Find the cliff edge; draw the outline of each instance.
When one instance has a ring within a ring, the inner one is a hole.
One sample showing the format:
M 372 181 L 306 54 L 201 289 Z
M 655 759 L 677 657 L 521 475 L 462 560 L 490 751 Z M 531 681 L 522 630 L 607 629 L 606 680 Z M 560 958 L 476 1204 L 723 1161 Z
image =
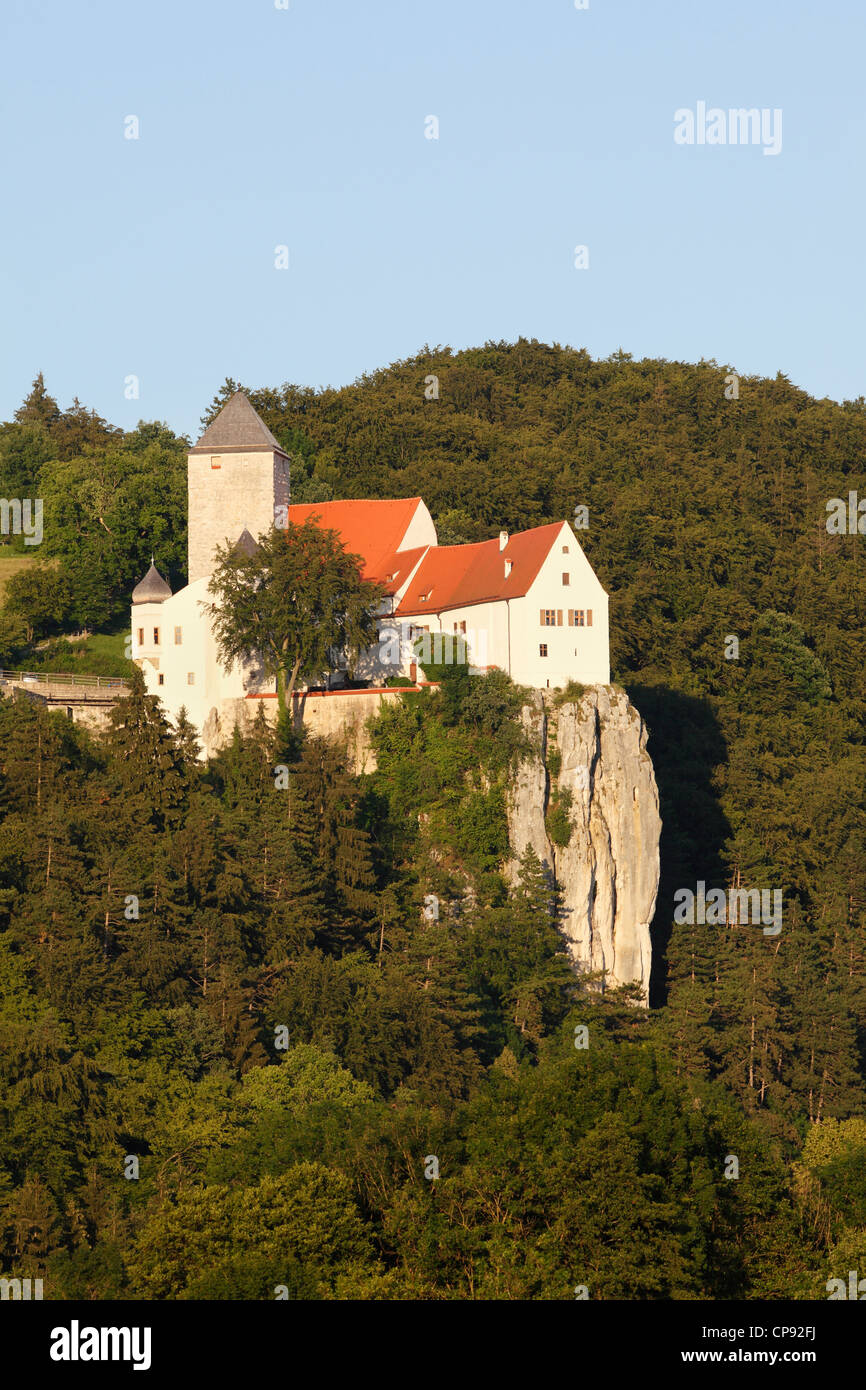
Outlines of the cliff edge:
M 557 706 L 546 693 L 533 692 L 522 716 L 532 750 L 520 765 L 509 800 L 509 832 L 513 872 L 520 856 L 530 844 L 546 865 L 562 895 L 560 926 L 577 971 L 604 971 L 607 986 L 636 983 L 647 1001 L 651 960 L 650 923 L 654 911 L 659 879 L 659 843 L 661 828 L 658 791 L 647 747 L 647 727 L 623 691 L 613 686 L 588 687 L 580 699 Z

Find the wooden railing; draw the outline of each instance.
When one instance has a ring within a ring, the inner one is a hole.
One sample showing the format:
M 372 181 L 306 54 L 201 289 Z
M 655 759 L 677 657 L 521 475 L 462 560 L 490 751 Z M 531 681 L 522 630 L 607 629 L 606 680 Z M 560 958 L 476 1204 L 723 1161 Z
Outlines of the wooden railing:
M 44 684 L 120 690 L 129 690 L 129 683 L 123 678 L 111 676 L 99 676 L 65 673 L 51 673 L 24 671 L 15 671 L 0 669 L 0 680 L 6 682 Z

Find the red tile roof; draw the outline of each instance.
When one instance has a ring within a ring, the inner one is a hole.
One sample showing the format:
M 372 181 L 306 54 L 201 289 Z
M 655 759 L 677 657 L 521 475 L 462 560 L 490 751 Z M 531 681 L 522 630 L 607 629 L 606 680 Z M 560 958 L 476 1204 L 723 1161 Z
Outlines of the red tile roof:
M 466 545 L 420 547 L 402 551 L 397 549 L 404 536 L 421 498 L 388 500 L 347 500 L 289 506 L 289 519 L 297 525 L 314 518 L 323 528 L 337 530 L 347 551 L 363 557 L 363 577 L 383 584 L 390 595 L 398 591 L 406 582 L 414 567 L 419 566 L 396 612 L 406 616 L 526 595 L 564 524 L 559 522 L 511 535 L 506 546 L 500 551 L 498 539 Z M 505 578 L 505 560 L 512 561 L 511 574 Z M 430 595 L 423 602 L 420 595 Z
M 412 615 L 501 599 L 521 597 L 528 592 L 564 523 L 558 522 L 511 535 L 505 548 L 500 551 L 498 539 L 475 544 L 432 548 L 428 551 L 396 611 L 401 615 Z M 510 576 L 505 577 L 505 560 L 512 561 Z
M 313 518 L 324 529 L 332 529 L 338 532 L 347 551 L 363 558 L 363 577 L 384 584 L 392 594 L 405 580 L 412 567 L 408 558 L 413 555 L 415 564 L 425 547 L 411 551 L 397 551 L 421 500 L 415 497 L 402 499 L 370 500 L 365 499 L 289 505 L 289 520 L 298 526 Z M 398 577 L 392 581 L 388 577 L 396 572 Z

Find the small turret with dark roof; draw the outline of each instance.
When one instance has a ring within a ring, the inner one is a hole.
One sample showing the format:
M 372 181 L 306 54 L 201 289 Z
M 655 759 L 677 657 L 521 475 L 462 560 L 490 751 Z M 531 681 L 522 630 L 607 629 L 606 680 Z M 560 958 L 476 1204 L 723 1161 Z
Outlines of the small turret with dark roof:
M 172 591 L 168 583 L 159 573 L 152 559 L 150 567 L 146 575 L 132 591 L 132 605 L 147 603 L 162 602 L 172 596 Z
M 246 527 L 241 533 L 233 548 L 233 551 L 242 555 L 247 558 L 252 558 L 257 552 L 259 547 L 256 541 L 249 531 Z

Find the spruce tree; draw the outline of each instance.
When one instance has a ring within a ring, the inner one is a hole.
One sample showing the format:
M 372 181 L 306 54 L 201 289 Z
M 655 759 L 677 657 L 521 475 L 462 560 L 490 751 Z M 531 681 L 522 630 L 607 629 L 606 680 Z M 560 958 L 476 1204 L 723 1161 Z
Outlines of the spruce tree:
M 111 761 L 111 782 L 118 818 L 138 827 L 150 826 L 157 831 L 176 828 L 182 821 L 189 792 L 189 776 L 176 736 L 162 712 L 156 697 L 147 694 L 143 676 L 137 671 L 131 681 L 130 693 L 113 706 L 110 716 L 111 727 L 106 739 Z

